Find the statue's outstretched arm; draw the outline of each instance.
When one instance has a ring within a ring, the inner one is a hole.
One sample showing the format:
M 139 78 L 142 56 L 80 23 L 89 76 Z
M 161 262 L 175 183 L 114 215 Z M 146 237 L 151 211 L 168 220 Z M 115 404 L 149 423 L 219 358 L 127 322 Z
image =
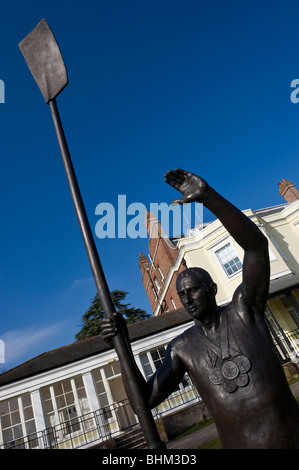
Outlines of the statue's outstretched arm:
M 269 265 L 268 242 L 266 238 L 255 224 L 237 208 L 218 193 L 202 178 L 192 173 L 179 169 L 168 172 L 165 176 L 165 181 L 183 194 L 183 198 L 174 200 L 172 204 L 182 204 L 190 202 L 200 202 L 218 218 L 233 238 L 244 249 L 243 270 L 243 280 L 242 284 L 238 290 L 238 296 L 242 294 L 243 298 L 256 312 L 264 313 L 264 307 L 268 295 L 269 283 L 269 274 L 270 270 Z

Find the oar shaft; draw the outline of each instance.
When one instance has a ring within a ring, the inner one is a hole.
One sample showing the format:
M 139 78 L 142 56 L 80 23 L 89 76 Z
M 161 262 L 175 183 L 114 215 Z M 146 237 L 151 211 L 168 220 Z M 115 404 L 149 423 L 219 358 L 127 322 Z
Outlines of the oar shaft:
M 54 99 L 49 101 L 50 106 L 55 129 L 66 173 L 71 193 L 85 246 L 99 296 L 102 302 L 104 311 L 107 317 L 113 318 L 115 311 L 114 305 L 111 296 L 95 244 L 77 180 L 68 147 L 58 110 L 56 100 Z M 150 410 L 145 398 L 145 394 L 138 376 L 137 366 L 128 346 L 123 330 L 119 327 L 117 336 L 112 341 L 121 362 L 123 371 L 129 379 L 130 386 L 135 398 L 134 405 L 140 424 L 142 428 L 149 448 L 161 449 L 166 447 L 162 441 L 161 441 Z
M 84 205 L 74 169 L 63 129 L 58 110 L 56 100 L 51 100 L 49 103 L 50 105 L 52 116 L 57 137 L 63 161 L 70 189 L 77 216 L 83 239 L 96 285 L 102 302 L 105 313 L 110 316 L 115 311 L 108 287 L 97 251 Z

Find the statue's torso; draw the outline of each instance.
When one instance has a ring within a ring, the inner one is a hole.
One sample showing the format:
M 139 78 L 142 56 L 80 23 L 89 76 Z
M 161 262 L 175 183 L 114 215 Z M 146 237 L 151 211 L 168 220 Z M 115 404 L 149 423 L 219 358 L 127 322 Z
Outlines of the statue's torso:
M 179 343 L 182 351 L 180 358 L 213 417 L 217 426 L 223 447 L 232 448 L 299 448 L 299 408 L 289 388 L 279 359 L 276 353 L 265 324 L 261 320 L 251 322 L 250 327 L 243 322 L 235 309 L 230 306 L 220 315 L 227 315 L 228 323 L 228 330 L 229 356 L 223 362 L 216 353 L 222 350 L 221 333 L 222 323 L 220 322 L 218 335 L 215 341 L 216 348 L 211 349 L 196 325 L 188 330 L 181 336 Z

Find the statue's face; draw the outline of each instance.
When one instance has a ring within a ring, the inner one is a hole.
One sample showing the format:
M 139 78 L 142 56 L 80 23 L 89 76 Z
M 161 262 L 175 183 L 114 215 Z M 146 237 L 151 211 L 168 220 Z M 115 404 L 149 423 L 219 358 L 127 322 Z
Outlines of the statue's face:
M 186 277 L 179 278 L 177 284 L 177 291 L 180 298 L 182 304 L 191 317 L 195 319 L 203 319 L 211 313 L 211 309 L 214 305 L 215 297 L 215 291 L 213 287 L 216 284 L 210 284 L 205 280 L 201 280 L 195 276 L 190 275 Z

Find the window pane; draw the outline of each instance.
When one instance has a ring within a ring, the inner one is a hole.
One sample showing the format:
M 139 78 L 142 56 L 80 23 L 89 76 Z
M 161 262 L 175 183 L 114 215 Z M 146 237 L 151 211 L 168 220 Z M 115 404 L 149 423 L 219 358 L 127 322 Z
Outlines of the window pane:
M 31 434 L 29 441 L 29 445 L 30 449 L 32 449 L 39 446 L 39 442 L 37 438 L 37 436 L 38 435 L 34 434 L 32 436 Z
M 231 244 L 227 244 L 222 248 L 216 251 L 216 255 L 221 264 L 225 271 L 228 276 L 231 276 L 236 273 L 242 269 L 242 264 L 234 249 Z
M 106 394 L 102 394 L 104 395 L 100 395 L 99 398 L 100 403 L 101 407 L 104 407 L 108 405 L 108 400 Z
M 87 398 L 86 394 L 85 389 L 82 388 L 77 390 L 78 398 L 81 399 Z
M 52 400 L 46 400 L 44 403 L 46 413 L 48 413 L 52 411 L 53 411 L 53 407 Z
M 81 376 L 76 376 L 74 380 L 75 384 L 77 389 L 84 387 L 84 385 L 83 380 Z
M 18 405 L 18 401 L 17 398 L 13 398 L 9 400 L 9 405 L 10 411 L 15 411 L 19 409 Z
M 28 407 L 23 410 L 24 412 L 24 417 L 26 421 L 33 418 L 33 412 L 32 407 Z
M 105 390 L 103 382 L 97 382 L 96 385 L 97 390 L 100 395 L 102 393 L 105 392 Z
M 58 396 L 56 400 L 57 406 L 58 408 L 62 408 L 66 406 L 66 404 L 64 396 L 59 396 L 59 398 Z
M 53 387 L 55 395 L 57 396 L 62 394 L 63 392 L 62 388 L 62 384 L 61 383 L 57 383 L 56 385 L 55 383 Z
M 18 425 L 12 428 L 13 430 L 14 438 L 17 439 L 23 436 L 22 426 L 20 425 Z
M 110 364 L 109 364 L 105 366 L 104 367 L 105 374 L 107 378 L 113 376 L 114 374 L 112 368 Z
M 159 348 L 159 353 L 163 361 L 165 355 L 166 349 L 165 351 L 165 347 L 161 347 L 163 348 Z
M 72 390 L 72 388 L 70 380 L 66 380 L 62 382 L 63 388 L 63 389 L 65 393 L 73 391 Z
M 9 412 L 8 401 L 4 401 L 0 403 L 0 411 L 1 415 L 5 414 Z
M 19 411 L 14 411 L 16 412 L 11 413 L 11 417 L 12 425 L 14 425 L 20 423 L 20 416 Z
M 10 429 L 3 430 L 3 439 L 4 443 L 8 443 L 12 441 L 13 441 L 13 437 L 12 428 L 8 428 Z
M 151 351 L 151 355 L 155 366 L 156 371 L 161 364 L 165 355 L 165 349 L 164 347 L 156 350 Z
M 149 362 L 149 359 L 146 353 L 144 353 L 140 355 L 140 359 L 144 373 L 145 373 L 146 378 L 149 378 L 153 373 L 152 367 L 151 366 Z
M 10 415 L 8 414 L 3 416 L 2 415 L 1 421 L 2 427 L 3 429 L 11 426 L 11 422 Z
M 157 350 L 153 351 L 151 353 L 153 360 L 154 361 L 160 360 L 160 358 L 159 354 Z
M 114 363 L 113 364 L 114 375 L 116 375 L 120 374 L 120 362 L 118 361 Z
M 42 395 L 44 399 L 45 400 L 50 399 L 51 397 L 50 393 L 50 389 L 47 387 L 45 388 L 44 388 L 40 391 L 42 391 Z
M 28 434 L 34 433 L 36 432 L 36 428 L 34 420 L 32 420 L 26 423 L 26 430 Z
M 151 365 L 149 363 L 147 364 L 146 364 L 143 366 L 144 372 L 146 376 L 146 378 L 150 377 L 153 373 Z
M 27 394 L 22 396 L 22 403 L 23 407 L 26 407 L 31 406 L 31 399 L 30 394 Z
M 74 396 L 72 392 L 71 393 L 67 393 L 65 396 L 67 406 L 68 405 L 70 405 L 74 403 Z
M 101 374 L 100 369 L 94 369 L 92 372 L 93 376 L 96 382 L 97 381 L 101 381 L 102 379 L 102 378 Z

